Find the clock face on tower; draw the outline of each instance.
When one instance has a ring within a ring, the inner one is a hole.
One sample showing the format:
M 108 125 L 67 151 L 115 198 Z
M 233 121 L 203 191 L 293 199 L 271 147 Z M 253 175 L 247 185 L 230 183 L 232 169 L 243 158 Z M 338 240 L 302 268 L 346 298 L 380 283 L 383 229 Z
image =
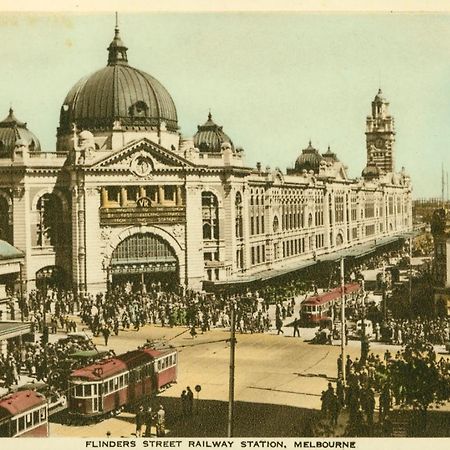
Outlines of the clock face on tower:
M 383 147 L 383 143 L 384 143 L 383 139 L 379 138 L 376 141 L 376 147 L 380 149 L 381 148 Z

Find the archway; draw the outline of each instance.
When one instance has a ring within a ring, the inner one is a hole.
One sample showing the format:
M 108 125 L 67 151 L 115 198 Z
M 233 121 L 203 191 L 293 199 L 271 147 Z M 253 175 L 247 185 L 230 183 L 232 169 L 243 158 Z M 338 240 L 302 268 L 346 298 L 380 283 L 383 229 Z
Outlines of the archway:
M 123 286 L 127 285 L 134 290 L 145 290 L 154 285 L 162 286 L 165 290 L 178 288 L 179 282 L 179 263 L 175 251 L 167 241 L 160 236 L 149 232 L 140 232 L 129 236 L 119 243 L 112 253 L 109 268 L 110 280 L 113 286 Z
M 65 270 L 58 266 L 55 265 L 43 267 L 37 271 L 35 277 L 36 283 L 36 287 L 38 290 L 59 289 L 64 289 L 68 287 L 67 279 L 67 275 Z

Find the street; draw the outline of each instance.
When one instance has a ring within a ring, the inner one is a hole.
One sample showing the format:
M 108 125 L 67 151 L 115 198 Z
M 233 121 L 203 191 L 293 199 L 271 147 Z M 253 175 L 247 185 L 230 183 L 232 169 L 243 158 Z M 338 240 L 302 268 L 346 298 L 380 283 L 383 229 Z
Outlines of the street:
M 305 423 L 297 420 L 297 429 L 290 424 L 297 415 L 303 417 L 305 410 L 320 410 L 320 397 L 329 380 L 334 380 L 337 374 L 336 360 L 340 352 L 337 340 L 334 345 L 313 345 L 304 341 L 313 337 L 315 329 L 301 329 L 301 338 L 291 337 L 293 329 L 285 326 L 283 335 L 277 336 L 275 331 L 265 334 L 237 334 L 235 385 L 236 410 L 247 419 L 258 412 L 258 423 L 253 424 L 254 435 L 272 435 L 266 421 L 270 423 L 274 433 L 282 427 L 293 433 L 301 433 Z M 118 354 L 137 347 L 147 340 L 166 339 L 179 350 L 178 383 L 159 395 L 160 401 L 167 410 L 167 436 L 187 436 L 194 427 L 199 427 L 194 435 L 199 435 L 198 430 L 209 431 L 217 436 L 226 436 L 226 412 L 228 397 L 229 365 L 229 333 L 222 329 L 214 329 L 192 340 L 186 327 L 171 328 L 149 325 L 137 331 L 120 331 L 119 336 L 111 336 L 108 348 L 112 348 Z M 81 427 L 50 423 L 50 436 L 103 437 L 109 432 L 112 437 L 131 436 L 135 431 L 134 414 L 124 413 L 117 417 L 107 419 L 99 423 Z M 201 385 L 197 407 L 198 413 L 191 424 L 183 422 L 180 418 L 181 412 L 180 397 L 182 390 L 189 386 L 193 389 L 197 385 Z M 360 341 L 349 341 L 347 352 L 354 359 L 360 356 Z M 371 343 L 372 350 L 382 355 L 387 347 L 393 353 L 401 347 Z M 242 426 L 242 420 L 237 420 L 244 435 L 251 435 L 251 428 Z M 98 337 L 93 339 L 99 350 L 105 348 L 102 338 Z M 156 400 L 153 405 L 159 406 Z

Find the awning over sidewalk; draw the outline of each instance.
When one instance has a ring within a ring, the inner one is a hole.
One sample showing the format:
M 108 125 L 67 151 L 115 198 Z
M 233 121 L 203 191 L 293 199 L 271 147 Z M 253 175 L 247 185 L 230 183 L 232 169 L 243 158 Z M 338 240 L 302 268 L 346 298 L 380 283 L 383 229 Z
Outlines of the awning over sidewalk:
M 19 259 L 23 258 L 25 256 L 22 252 L 6 241 L 2 240 L 0 240 L 0 264 L 2 260 Z
M 204 282 L 205 289 L 222 289 L 228 287 L 244 287 L 252 283 L 266 281 L 272 279 L 311 267 L 321 263 L 338 261 L 343 258 L 360 258 L 366 256 L 387 245 L 404 240 L 409 233 L 404 233 L 406 234 L 385 237 L 347 248 L 340 249 L 330 253 L 316 256 L 317 258 L 312 258 L 284 268 L 267 270 L 255 274 L 232 280 L 220 281 L 212 281 Z
M 0 322 L 0 341 L 10 339 L 22 335 L 27 334 L 31 332 L 31 323 L 15 322 Z

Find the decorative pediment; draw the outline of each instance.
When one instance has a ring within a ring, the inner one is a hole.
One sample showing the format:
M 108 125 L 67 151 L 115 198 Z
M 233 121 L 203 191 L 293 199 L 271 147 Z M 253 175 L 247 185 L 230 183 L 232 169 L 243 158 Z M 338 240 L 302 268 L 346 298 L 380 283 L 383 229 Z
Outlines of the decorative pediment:
M 182 169 L 188 167 L 193 167 L 192 163 L 174 152 L 163 147 L 145 138 L 132 143 L 121 149 L 107 155 L 99 159 L 92 161 L 92 164 L 86 164 L 89 168 L 96 169 L 129 170 L 137 176 L 147 177 L 154 171 L 172 169 Z

